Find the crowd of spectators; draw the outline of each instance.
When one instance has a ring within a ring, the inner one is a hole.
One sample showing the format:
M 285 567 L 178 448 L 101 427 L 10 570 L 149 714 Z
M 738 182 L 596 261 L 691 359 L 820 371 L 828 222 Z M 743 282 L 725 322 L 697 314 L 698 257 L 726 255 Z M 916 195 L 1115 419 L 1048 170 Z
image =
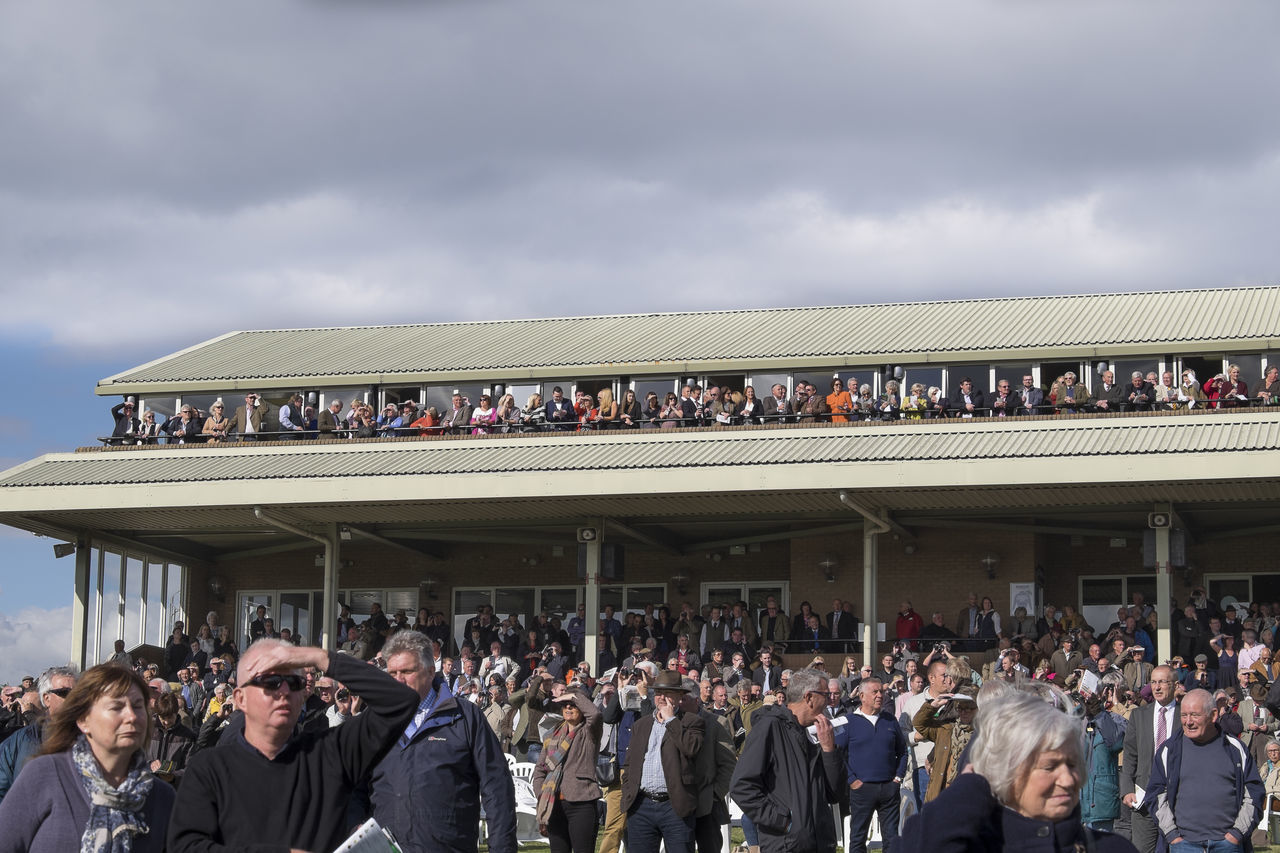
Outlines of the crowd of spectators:
M 543 829 L 576 845 L 587 835 L 586 802 L 605 802 L 603 848 L 615 851 L 631 819 L 638 849 L 647 848 L 641 828 L 651 824 L 672 846 L 663 822 L 678 819 L 692 838 L 718 839 L 733 768 L 749 749 L 753 727 L 768 721 L 775 739 L 782 709 L 803 712 L 791 688 L 795 679 L 823 685 L 813 711 L 828 721 L 845 779 L 868 785 L 867 791 L 838 798 L 858 830 L 879 809 L 886 842 L 896 835 L 897 807 L 889 802 L 900 788 L 920 808 L 961 779 L 985 685 L 1053 687 L 1079 704 L 1090 767 L 1080 774 L 1082 823 L 1132 836 L 1144 847 L 1143 816 L 1125 805 L 1141 799 L 1124 773 L 1152 753 L 1120 761 L 1135 713 L 1208 690 L 1215 726 L 1240 742 L 1271 796 L 1280 796 L 1280 748 L 1272 687 L 1280 676 L 1280 661 L 1275 660 L 1280 602 L 1220 608 L 1199 588 L 1168 617 L 1175 629 L 1175 656 L 1157 662 L 1153 640 L 1160 615 L 1137 593 L 1106 627 L 1090 627 L 1074 607 L 1046 605 L 1034 618 L 1020 609 L 1002 622 L 987 599 L 971 592 L 953 616 L 935 610 L 927 621 L 904 599 L 896 618 L 896 639 L 876 663 L 859 665 L 854 655 L 857 620 L 852 603 L 837 598 L 824 614 L 805 603 L 787 615 L 772 598 L 754 615 L 744 602 L 684 603 L 675 615 L 662 603 L 619 617 L 609 606 L 598 620 L 588 620 L 581 605 L 567 620 L 542 612 L 526 628 L 516 616 L 501 618 L 483 604 L 455 638 L 443 613 L 422 608 L 412 624 L 402 610 L 389 617 L 377 606 L 359 620 L 344 606 L 336 627 L 345 638 L 336 653 L 386 669 L 412 638 L 430 657 L 429 673 L 460 702 L 473 703 L 500 750 L 549 772 L 582 764 L 584 746 L 542 753 L 580 731 L 614 773 L 577 789 L 564 809 L 548 800 Z M 192 636 L 176 622 L 160 662 L 131 656 L 119 642 L 107 662 L 131 669 L 147 684 L 151 734 L 144 755 L 155 777 L 179 787 L 191 758 L 237 728 L 233 692 L 240 649 L 212 611 Z M 75 684 L 74 671 L 57 668 L 4 689 L 0 717 L 0 801 L 27 758 L 39 751 L 44 723 Z M 684 752 L 660 750 L 662 762 L 690 762 L 687 802 L 657 781 L 672 802 L 641 786 L 628 792 L 620 767 L 646 774 L 639 756 L 627 761 L 628 747 L 649 742 L 647 719 L 660 707 L 664 726 L 681 725 L 705 733 Z M 303 695 L 297 731 L 319 733 L 344 724 L 366 712 L 361 697 L 317 667 L 306 667 L 297 684 Z M 258 607 L 243 642 L 304 640 L 277 629 L 266 607 Z M 769 848 L 771 827 L 756 827 L 742 801 L 747 846 Z M 599 660 L 583 660 L 587 628 L 597 629 Z M 702 744 L 710 751 L 699 766 Z
M 792 395 L 776 383 L 765 396 L 750 385 L 744 387 L 685 385 L 678 396 L 671 391 L 662 399 L 650 391 L 642 401 L 628 388 L 619 400 L 610 386 L 594 394 L 578 389 L 570 401 L 558 385 L 547 399 L 535 392 L 522 403 L 508 393 L 496 398 L 484 393 L 476 401 L 455 392 L 446 411 L 409 400 L 386 404 L 379 413 L 359 397 L 347 403 L 336 398 L 319 411 L 298 393 L 276 408 L 251 392 L 232 414 L 220 398 L 206 412 L 188 403 L 163 422 L 150 410 L 137 417 L 133 397 L 112 408 L 114 426 L 108 444 L 202 443 L 227 441 L 327 439 L 628 429 L 662 429 L 784 423 L 840 423 L 910 419 L 1005 417 L 1085 412 L 1102 413 L 1211 409 L 1280 404 L 1280 368 L 1272 365 L 1253 387 L 1243 380 L 1235 364 L 1202 383 L 1191 369 L 1175 374 L 1134 371 L 1127 383 L 1117 383 L 1113 371 L 1105 370 L 1091 390 L 1079 382 L 1075 373 L 1067 372 L 1041 387 L 1026 373 L 1018 387 L 1002 378 L 993 391 L 983 392 L 970 377 L 962 377 L 949 398 L 937 387 L 914 383 L 904 389 L 896 379 L 885 380 L 882 393 L 873 394 L 871 384 L 834 378 L 822 389 L 803 377 L 796 380 Z

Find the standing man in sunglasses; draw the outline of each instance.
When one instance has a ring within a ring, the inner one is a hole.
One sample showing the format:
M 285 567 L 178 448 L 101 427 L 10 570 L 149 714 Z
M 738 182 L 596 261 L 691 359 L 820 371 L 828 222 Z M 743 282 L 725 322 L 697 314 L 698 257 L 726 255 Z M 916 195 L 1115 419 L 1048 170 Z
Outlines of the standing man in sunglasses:
M 251 645 L 239 662 L 233 703 L 244 715 L 243 730 L 230 731 L 217 748 L 199 752 L 188 766 L 169 828 L 168 849 L 176 853 L 197 850 L 291 849 L 313 851 L 332 851 L 347 837 L 347 808 L 354 787 L 402 732 L 418 705 L 418 695 L 380 670 L 349 656 L 266 638 Z M 339 727 L 298 734 L 296 726 L 305 697 L 303 669 L 314 666 L 362 697 L 367 710 Z
M 64 700 L 76 683 L 75 671 L 67 667 L 53 667 L 43 672 L 37 683 L 37 698 L 38 704 L 34 710 L 35 719 L 6 739 L 0 747 L 0 801 L 7 794 L 26 760 L 38 753 L 42 745 L 46 722 L 61 706 Z

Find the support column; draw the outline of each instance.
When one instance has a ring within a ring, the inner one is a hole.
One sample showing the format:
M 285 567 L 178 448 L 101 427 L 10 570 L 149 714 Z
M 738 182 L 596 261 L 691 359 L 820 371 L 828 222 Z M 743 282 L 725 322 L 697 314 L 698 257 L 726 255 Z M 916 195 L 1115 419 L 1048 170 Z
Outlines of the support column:
M 600 620 L 600 585 L 601 549 L 604 524 L 601 520 L 595 538 L 585 543 L 586 556 L 585 561 L 585 580 L 584 603 L 588 621 L 584 631 L 582 659 L 591 663 L 593 677 L 598 677 L 600 673 L 599 646 Z
M 322 648 L 332 651 L 338 647 L 339 640 L 335 638 L 336 618 L 338 612 L 337 603 L 338 579 L 340 563 L 340 541 L 337 523 L 331 523 L 326 526 L 326 534 L 324 564 L 322 619 L 323 628 L 320 635 Z
M 875 668 L 876 662 L 877 623 L 878 619 L 877 611 L 878 537 L 880 531 L 869 524 L 864 527 L 863 536 L 863 653 L 863 664 Z
M 1173 648 L 1171 628 L 1171 558 L 1170 539 L 1173 516 L 1171 504 L 1157 504 L 1154 508 L 1154 512 L 1168 514 L 1171 524 L 1155 528 L 1156 597 L 1155 606 L 1158 619 L 1157 642 L 1157 662 L 1169 661 L 1173 655 Z
M 92 551 L 89 540 L 82 535 L 76 542 L 73 587 L 73 612 L 70 662 L 72 666 L 81 671 L 87 668 L 88 657 L 89 594 Z

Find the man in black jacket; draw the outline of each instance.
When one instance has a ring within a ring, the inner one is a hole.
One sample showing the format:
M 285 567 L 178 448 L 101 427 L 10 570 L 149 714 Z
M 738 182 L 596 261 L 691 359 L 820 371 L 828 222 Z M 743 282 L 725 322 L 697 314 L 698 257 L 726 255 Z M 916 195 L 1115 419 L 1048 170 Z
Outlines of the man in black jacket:
M 274 640 L 262 640 L 250 647 L 240 661 L 234 698 L 236 707 L 243 711 L 244 730 L 229 730 L 219 748 L 202 750 L 189 763 L 170 822 L 167 848 L 174 853 L 215 849 L 299 849 L 324 852 L 336 848 L 347 835 L 347 807 L 354 787 L 403 731 L 418 704 L 417 694 L 378 669 L 348 656 Z M 295 726 L 303 704 L 304 667 L 320 668 L 363 698 L 366 710 L 354 719 L 322 733 L 295 735 Z
M 831 805 L 839 802 L 844 789 L 844 770 L 829 720 L 823 714 L 829 679 L 825 673 L 810 669 L 794 671 L 787 686 L 787 705 L 766 705 L 753 713 L 752 724 L 732 779 L 731 795 L 758 830 L 761 853 L 786 850 L 835 850 L 836 830 Z M 814 725 L 818 744 L 812 744 L 804 729 Z

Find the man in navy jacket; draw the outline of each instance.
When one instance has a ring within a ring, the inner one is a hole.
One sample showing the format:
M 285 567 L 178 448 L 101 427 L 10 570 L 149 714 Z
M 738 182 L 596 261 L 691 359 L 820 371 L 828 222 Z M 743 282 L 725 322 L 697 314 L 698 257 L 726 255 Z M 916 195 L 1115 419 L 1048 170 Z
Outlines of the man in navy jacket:
M 872 677 L 862 680 L 858 686 L 858 708 L 848 714 L 848 723 L 837 730 L 836 741 L 838 748 L 847 749 L 847 770 L 849 785 L 850 835 L 845 848 L 848 853 L 865 853 L 867 836 L 873 812 L 878 813 L 885 851 L 891 850 L 898 836 L 900 805 L 900 786 L 907 769 L 907 743 L 905 735 L 891 712 L 884 711 L 884 688 L 881 679 Z
M 1212 695 L 1207 690 L 1196 689 L 1187 693 L 1181 703 L 1182 732 L 1165 741 L 1156 752 L 1143 805 L 1153 810 L 1158 830 L 1158 850 L 1174 849 L 1181 842 L 1191 843 L 1198 849 L 1216 850 L 1225 841 L 1246 852 L 1251 850 L 1251 835 L 1261 816 L 1264 802 L 1264 788 L 1249 751 L 1235 738 L 1225 733 L 1217 723 L 1218 714 Z M 1183 786 L 1179 783 L 1191 780 L 1195 783 Z
M 499 741 L 476 704 L 458 699 L 450 692 L 444 678 L 434 673 L 432 642 L 424 635 L 412 630 L 394 633 L 382 648 L 389 675 L 416 691 L 421 701 L 409 725 L 373 771 L 370 785 L 374 817 L 393 834 L 404 853 L 476 850 L 482 798 L 488 825 L 488 849 L 494 853 L 516 853 L 516 839 L 514 786 Z

